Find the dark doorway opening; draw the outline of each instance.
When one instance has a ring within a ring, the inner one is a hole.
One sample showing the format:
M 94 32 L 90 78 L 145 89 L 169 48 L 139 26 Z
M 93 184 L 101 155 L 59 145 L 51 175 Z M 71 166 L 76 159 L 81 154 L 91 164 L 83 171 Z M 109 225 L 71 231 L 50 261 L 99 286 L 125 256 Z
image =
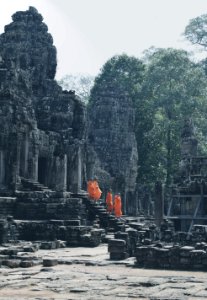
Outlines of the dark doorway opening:
M 38 160 L 38 181 L 42 184 L 46 184 L 47 168 L 47 159 L 44 157 L 39 157 Z
M 181 231 L 181 222 L 178 218 L 177 220 L 174 220 L 174 225 L 175 231 Z

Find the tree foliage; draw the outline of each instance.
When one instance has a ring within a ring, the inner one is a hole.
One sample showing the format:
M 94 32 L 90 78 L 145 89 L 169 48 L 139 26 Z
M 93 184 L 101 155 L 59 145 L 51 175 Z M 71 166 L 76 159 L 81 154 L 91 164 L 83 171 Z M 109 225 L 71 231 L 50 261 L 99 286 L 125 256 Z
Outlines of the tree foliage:
M 141 92 L 144 78 L 145 70 L 145 66 L 143 62 L 135 57 L 124 54 L 120 55 L 117 55 L 108 60 L 103 67 L 98 77 L 96 77 L 94 86 L 91 91 L 91 95 L 89 104 L 93 105 L 94 100 L 101 90 L 106 89 L 104 90 L 112 89 L 118 93 L 126 92 L 132 100 L 134 104 L 136 121 L 135 131 L 138 143 L 142 143 L 143 132 L 151 128 L 151 116 L 149 112 L 150 110 L 147 99 L 142 100 L 141 96 Z
M 125 54 L 117 55 L 108 60 L 104 65 L 99 75 L 95 79 L 94 87 L 91 92 L 91 101 L 93 100 L 93 96 L 98 93 L 100 88 L 106 88 L 106 90 L 112 88 L 117 91 L 121 92 L 122 91 L 126 92 L 129 94 L 133 101 L 135 101 L 137 93 L 140 91 L 143 79 L 144 65 L 140 60 L 132 56 L 129 56 Z
M 207 48 L 207 14 L 204 14 L 202 15 L 190 20 L 189 24 L 186 26 L 184 34 L 189 41 L 194 44 L 197 44 L 206 48 Z
M 184 118 L 190 117 L 194 119 L 200 136 L 202 136 L 202 127 L 199 120 L 206 110 L 206 78 L 202 68 L 198 66 L 190 60 L 188 54 L 184 50 L 166 49 L 157 49 L 148 57 L 148 61 L 145 79 L 142 89 L 142 96 L 148 101 L 152 118 L 153 125 L 150 131 L 145 132 L 142 140 L 141 149 L 139 145 L 140 168 L 139 175 L 140 180 L 144 180 L 151 181 L 157 178 L 161 178 L 168 183 L 171 181 L 173 174 L 177 168 L 180 155 L 180 134 Z
M 88 102 L 90 95 L 90 91 L 94 83 L 94 76 L 87 74 L 88 75 L 82 74 L 75 74 L 77 75 L 71 74 L 69 74 L 65 76 L 58 82 L 61 87 L 66 90 L 75 90 L 76 94 L 81 98 L 83 102 L 88 103 Z
M 103 67 L 100 74 L 96 77 L 94 86 L 91 91 L 90 105 L 95 105 L 94 100 L 100 91 L 112 89 L 118 93 L 127 92 L 133 101 L 136 113 L 136 121 L 135 132 L 138 146 L 139 162 L 138 179 L 139 183 L 154 183 L 158 178 L 170 184 L 172 178 L 178 167 L 178 162 L 180 158 L 180 135 L 185 118 L 192 118 L 196 126 L 198 135 L 200 142 L 200 152 L 207 154 L 206 138 L 207 134 L 207 118 L 206 87 L 207 85 L 205 73 L 203 67 L 191 61 L 187 52 L 183 50 L 170 49 L 152 49 L 148 52 L 143 62 L 135 57 L 130 57 L 124 54 L 112 57 Z

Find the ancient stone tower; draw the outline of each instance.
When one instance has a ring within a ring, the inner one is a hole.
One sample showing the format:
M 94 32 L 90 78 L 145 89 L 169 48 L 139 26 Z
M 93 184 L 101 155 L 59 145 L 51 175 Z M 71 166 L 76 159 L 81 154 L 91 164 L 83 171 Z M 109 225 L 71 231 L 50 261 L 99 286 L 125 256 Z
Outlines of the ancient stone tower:
M 134 192 L 136 187 L 137 167 L 138 156 L 137 149 L 137 145 L 134 131 L 135 119 L 135 112 L 132 101 L 126 92 L 116 90 L 112 87 L 108 86 L 100 86 L 93 98 L 93 104 L 89 109 L 89 133 L 88 131 L 89 142 L 93 147 L 97 155 L 99 162 L 99 169 L 94 169 L 95 175 L 99 175 L 96 171 L 102 169 L 110 176 L 113 190 L 122 194 L 125 213 L 134 214 L 136 207 Z
M 85 107 L 73 92 L 63 91 L 54 79 L 57 64 L 56 55 L 56 49 L 53 44 L 52 36 L 48 32 L 47 25 L 42 22 L 43 18 L 35 8 L 29 6 L 29 10 L 16 12 L 12 17 L 13 22 L 5 27 L 5 31 L 0 37 L 0 192 L 15 191 L 23 180 L 39 181 L 40 183 L 58 191 L 79 191 L 84 180 L 84 170 L 85 124 Z

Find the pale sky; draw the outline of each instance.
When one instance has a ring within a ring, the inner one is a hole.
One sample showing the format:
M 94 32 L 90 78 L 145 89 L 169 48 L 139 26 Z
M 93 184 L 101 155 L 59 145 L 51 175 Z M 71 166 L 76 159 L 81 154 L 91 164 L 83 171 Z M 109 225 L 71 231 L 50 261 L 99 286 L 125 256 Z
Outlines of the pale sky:
M 42 15 L 54 40 L 54 44 L 57 48 L 58 64 L 56 79 L 59 79 L 67 74 L 86 73 L 93 75 L 97 75 L 100 69 L 107 60 L 115 55 L 124 53 L 141 58 L 143 52 L 152 46 L 165 48 L 169 47 L 186 49 L 190 51 L 195 50 L 184 38 L 182 34 L 190 19 L 194 18 L 203 14 L 207 14 L 207 0 L 0 0 L 0 33 L 4 32 L 4 25 L 11 23 L 11 15 L 19 10 L 27 10 L 29 6 L 35 6 Z M 197 52 L 197 57 L 205 55 Z

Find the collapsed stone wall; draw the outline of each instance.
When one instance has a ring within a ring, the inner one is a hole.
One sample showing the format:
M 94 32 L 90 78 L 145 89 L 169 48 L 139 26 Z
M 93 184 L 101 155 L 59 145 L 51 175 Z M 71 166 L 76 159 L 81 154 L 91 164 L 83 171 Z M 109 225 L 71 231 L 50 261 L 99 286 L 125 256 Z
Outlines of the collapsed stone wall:
M 30 7 L 29 10 L 16 12 L 12 17 L 13 22 L 5 27 L 5 32 L 0 35 L 0 187 L 1 191 L 6 190 L 17 190 L 21 182 L 21 177 L 40 182 L 55 190 L 68 190 L 75 191 L 80 190 L 84 181 L 85 159 L 84 151 L 85 143 L 86 113 L 85 106 L 73 92 L 64 92 L 54 79 L 57 64 L 56 51 L 52 37 L 48 32 L 47 25 L 42 22 L 43 18 L 34 7 Z

